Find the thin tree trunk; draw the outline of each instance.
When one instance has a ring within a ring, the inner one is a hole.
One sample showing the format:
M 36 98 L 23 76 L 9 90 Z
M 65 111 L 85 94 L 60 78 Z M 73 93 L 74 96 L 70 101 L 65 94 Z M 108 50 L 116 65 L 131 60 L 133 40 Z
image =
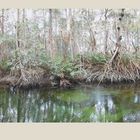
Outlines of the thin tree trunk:
M 19 41 L 20 37 L 20 24 L 19 26 L 20 22 L 20 11 L 21 10 L 17 9 L 17 17 L 16 30 L 16 52 L 15 55 L 17 60 L 19 54 L 18 53 L 20 46 L 20 39 Z
M 26 21 L 25 9 L 22 10 L 23 14 L 22 12 L 22 16 L 23 30 L 23 48 L 25 48 L 26 44 L 26 30 L 25 19 Z
M 47 29 L 46 24 L 46 11 L 47 10 L 43 9 L 43 13 L 44 21 L 43 20 L 44 24 L 43 22 L 44 26 L 44 30 L 43 41 L 44 47 L 46 50 L 47 51 L 48 51 L 47 48 L 46 35 L 46 27 Z
M 107 54 L 108 42 L 108 36 L 107 23 L 107 19 L 108 9 L 105 9 L 105 16 L 104 14 L 105 20 L 105 47 L 104 51 L 105 49 L 105 54 Z
M 52 9 L 49 9 L 49 46 L 50 54 L 51 58 L 53 58 L 53 54 L 52 49 L 53 48 L 52 43 Z
M 90 25 L 89 16 L 89 11 L 88 13 L 88 18 L 86 20 L 89 28 L 90 40 L 89 44 L 92 52 L 95 52 L 96 48 L 96 42 L 95 35 Z
M 2 8 L 1 13 L 0 24 L 0 28 L 2 36 L 4 35 L 4 28 L 5 14 L 5 10 L 3 9 Z M 5 49 L 3 41 L 0 45 L 0 60 L 2 60 L 6 58 Z
M 4 24 L 5 18 L 4 17 L 5 13 L 5 9 L 2 9 L 2 18 L 1 27 L 1 31 L 3 35 L 4 33 Z

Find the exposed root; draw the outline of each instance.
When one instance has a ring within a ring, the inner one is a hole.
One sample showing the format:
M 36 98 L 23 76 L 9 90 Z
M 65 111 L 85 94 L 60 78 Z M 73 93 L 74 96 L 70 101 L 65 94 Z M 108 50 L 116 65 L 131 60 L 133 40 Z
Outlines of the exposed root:
M 74 67 L 76 67 L 77 71 L 75 71 L 74 75 L 66 74 L 68 73 L 63 73 L 60 75 L 56 75 L 56 77 L 49 71 L 45 69 L 39 67 L 25 68 L 19 68 L 21 69 L 15 67 L 13 70 L 11 70 L 10 74 L 2 78 L 2 75 L 0 79 L 0 84 L 4 83 L 7 85 L 15 86 L 19 87 L 23 87 L 38 86 L 36 85 L 43 86 L 41 85 L 51 87 L 55 86 L 64 87 L 71 87 L 73 83 L 78 83 L 85 82 L 87 83 L 98 82 L 98 84 L 102 83 L 111 82 L 109 83 L 129 82 L 135 82 L 140 80 L 140 61 L 136 60 L 132 57 L 125 56 L 121 55 L 115 56 L 117 55 L 117 51 L 115 51 L 111 58 L 105 63 L 92 61 L 86 58 L 85 57 L 80 65 L 79 66 L 79 61 L 75 63 L 74 62 Z
M 131 61 L 130 57 L 126 66 L 123 62 L 120 62 L 124 59 L 122 58 L 120 58 L 119 61 L 114 61 L 113 64 L 114 62 L 114 66 L 110 65 L 112 64 L 110 63 L 105 66 L 104 73 L 103 73 L 101 78 L 99 82 L 99 84 L 102 82 L 106 81 L 115 82 L 127 81 L 131 81 L 135 82 L 140 79 L 140 64 L 136 63 L 132 60 Z
M 27 85 L 32 85 L 30 86 L 35 85 L 37 85 L 43 76 L 45 72 L 43 69 L 38 68 L 38 69 L 33 70 L 35 69 L 27 69 L 29 70 L 21 69 L 20 72 L 20 76 L 16 83 L 17 86 L 22 87 L 23 85 L 23 87 Z
M 82 66 L 82 71 L 86 71 L 86 74 L 82 73 L 81 76 L 79 73 L 79 78 L 80 76 L 82 80 L 90 83 L 91 82 L 98 82 L 98 84 L 106 82 L 116 83 L 121 82 L 135 82 L 139 80 L 140 80 L 140 62 L 138 59 L 137 61 L 134 59 L 129 57 L 122 54 L 121 55 L 119 54 L 118 56 L 118 49 L 116 49 L 116 50 L 112 56 L 105 64 L 97 63 L 91 63 L 93 62 L 85 59 L 84 58 L 84 62 Z

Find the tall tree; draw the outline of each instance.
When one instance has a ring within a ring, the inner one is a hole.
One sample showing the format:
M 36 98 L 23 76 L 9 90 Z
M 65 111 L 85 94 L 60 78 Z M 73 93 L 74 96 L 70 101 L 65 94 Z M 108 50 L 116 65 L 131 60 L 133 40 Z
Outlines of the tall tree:
M 5 9 L 2 9 L 2 13 L 1 22 L 1 31 L 3 35 L 4 33 L 4 25 L 5 17 L 4 19 Z
M 22 43 L 23 41 L 23 48 L 25 48 L 26 44 L 26 13 L 25 9 L 22 9 L 22 28 L 23 38 Z
M 105 26 L 105 39 L 104 44 L 105 42 L 105 49 L 104 47 L 105 54 L 107 54 L 108 42 L 108 31 L 107 27 L 108 23 L 107 25 L 108 20 L 107 22 L 108 18 L 108 15 L 109 9 L 105 9 L 104 17 L 105 23 L 104 22 Z
M 19 56 L 20 42 L 20 9 L 17 9 L 17 15 L 16 28 L 16 52 L 15 55 L 17 59 Z
M 0 37 L 3 37 L 4 33 L 4 28 L 5 22 L 4 24 L 5 18 L 5 9 L 2 9 L 1 12 L 0 25 L 1 34 L 2 36 Z M 4 49 L 5 50 L 3 42 L 1 43 L 0 44 L 0 59 L 3 60 L 5 56 L 5 55 L 4 51 L 5 53 Z
M 53 38 L 52 29 L 52 9 L 49 9 L 49 45 L 50 55 L 52 59 L 53 57 L 53 53 L 52 48 L 53 50 L 53 45 L 52 40 L 53 42 L 52 38 L 53 40 L 52 36 Z

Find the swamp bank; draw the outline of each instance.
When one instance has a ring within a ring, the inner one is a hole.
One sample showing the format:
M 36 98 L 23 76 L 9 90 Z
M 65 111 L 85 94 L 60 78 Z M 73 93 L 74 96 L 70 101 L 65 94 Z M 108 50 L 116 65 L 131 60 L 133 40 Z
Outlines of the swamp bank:
M 63 62 L 63 61 L 56 62 L 56 60 L 54 61 L 49 65 L 31 66 L 30 64 L 30 67 L 24 66 L 20 63 L 20 67 L 18 67 L 18 63 L 13 67 L 11 66 L 8 71 L 2 68 L 0 70 L 0 85 L 4 85 L 16 87 L 20 88 L 41 87 L 56 87 L 69 88 L 74 86 L 78 84 L 94 84 L 92 83 L 101 84 L 107 84 L 114 83 L 118 84 L 125 83 L 138 83 L 140 80 L 140 58 L 134 59 L 136 58 L 131 56 L 131 57 L 123 55 L 124 56 L 118 57 L 120 59 L 115 59 L 114 55 L 112 56 L 107 56 L 103 54 L 99 53 L 101 54 L 90 54 L 76 57 L 78 58 L 72 61 L 67 61 Z

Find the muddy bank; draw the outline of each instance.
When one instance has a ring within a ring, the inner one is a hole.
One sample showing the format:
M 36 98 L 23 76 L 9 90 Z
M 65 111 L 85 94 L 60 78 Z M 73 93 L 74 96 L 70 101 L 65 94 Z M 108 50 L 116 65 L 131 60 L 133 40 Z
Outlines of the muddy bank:
M 125 70 L 120 71 L 119 69 L 110 69 L 107 67 L 109 69 L 106 69 L 105 65 L 97 64 L 95 66 L 95 64 L 91 66 L 83 66 L 82 69 L 84 69 L 84 73 L 82 72 L 77 75 L 73 76 L 69 76 L 71 75 L 67 73 L 61 73 L 57 75 L 52 73 L 52 72 L 42 68 L 28 69 L 23 69 L 12 72 L 11 71 L 9 72 L 0 71 L 0 86 L 3 87 L 3 86 L 17 88 L 29 88 L 38 87 L 57 88 L 70 88 L 80 84 L 103 84 L 107 85 L 112 83 L 113 84 L 132 83 L 139 83 L 140 79 L 140 69 L 136 69 L 133 71 L 123 71 Z
M 36 87 L 55 87 L 70 88 L 76 85 L 77 84 L 108 84 L 113 83 L 117 84 L 124 83 L 136 83 L 140 81 L 140 61 L 139 59 L 135 59 L 132 57 L 125 56 L 121 54 L 117 50 L 113 55 L 108 58 L 102 54 L 98 56 L 99 57 L 93 55 L 89 56 L 84 56 L 84 55 L 72 61 L 61 62 L 60 64 L 56 64 L 52 62 L 50 65 L 44 65 L 34 66 L 30 65 L 30 67 L 25 66 L 21 65 L 20 67 L 12 67 L 11 66 L 10 71 L 5 71 L 2 69 L 0 69 L 0 84 L 15 87 L 21 88 Z
M 19 71 L 13 73 L 15 74 L 10 73 L 10 72 L 5 74 L 1 70 L 0 81 L 0 85 L 1 87 L 5 86 L 5 87 L 22 88 L 28 88 L 39 87 L 56 88 L 62 87 L 63 88 L 70 88 L 74 86 L 76 84 L 78 84 L 78 80 L 77 82 L 76 79 L 72 79 L 71 77 L 68 77 L 63 74 L 59 75 L 52 74 L 49 72 L 43 69 L 39 68 L 40 69 L 32 69 L 24 70 L 26 69 Z

